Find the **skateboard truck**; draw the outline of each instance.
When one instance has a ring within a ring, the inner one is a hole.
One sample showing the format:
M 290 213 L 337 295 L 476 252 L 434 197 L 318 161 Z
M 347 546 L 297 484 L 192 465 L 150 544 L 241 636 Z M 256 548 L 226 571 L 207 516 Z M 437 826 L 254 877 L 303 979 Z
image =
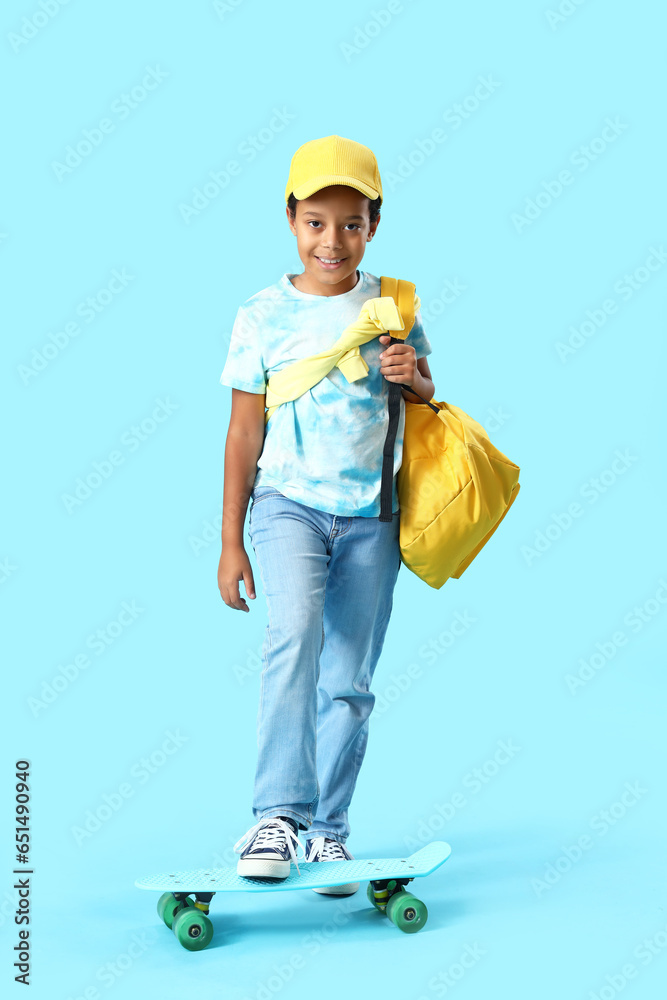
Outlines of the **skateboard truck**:
M 191 894 L 183 892 L 176 892 L 172 894 L 178 902 L 183 902 L 187 901 L 189 896 L 194 895 L 196 900 L 193 904 L 190 899 L 190 905 L 192 905 L 206 915 L 208 915 L 210 908 L 210 903 L 215 893 L 213 892 L 196 892 Z
M 384 911 L 391 896 L 403 890 L 406 885 L 414 879 L 412 878 L 398 878 L 394 879 L 371 880 L 367 891 L 367 895 L 369 899 L 379 910 Z

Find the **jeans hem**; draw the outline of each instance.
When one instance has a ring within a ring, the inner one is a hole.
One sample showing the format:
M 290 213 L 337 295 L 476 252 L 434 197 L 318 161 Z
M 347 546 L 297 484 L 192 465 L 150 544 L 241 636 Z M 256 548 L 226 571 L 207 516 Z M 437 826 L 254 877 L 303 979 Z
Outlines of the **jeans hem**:
M 328 831 L 317 830 L 313 832 L 311 828 L 308 831 L 308 839 L 312 839 L 315 837 L 320 837 L 322 836 L 329 839 L 337 841 L 339 844 L 344 845 L 347 840 L 342 840 L 338 834 Z
M 276 808 L 264 811 L 257 818 L 257 822 L 268 817 L 274 817 L 284 816 L 293 819 L 298 825 L 299 829 L 306 830 L 310 827 L 310 819 L 302 814 L 288 808 L 284 808 L 276 807 Z

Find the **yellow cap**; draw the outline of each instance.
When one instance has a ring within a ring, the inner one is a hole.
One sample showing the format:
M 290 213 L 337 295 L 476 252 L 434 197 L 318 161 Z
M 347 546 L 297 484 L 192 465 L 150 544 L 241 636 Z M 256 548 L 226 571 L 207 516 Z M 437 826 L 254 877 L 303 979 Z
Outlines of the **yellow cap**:
M 372 200 L 382 197 L 380 174 L 375 156 L 369 148 L 355 141 L 335 135 L 310 141 L 302 145 L 293 155 L 285 195 L 286 203 L 292 191 L 297 200 L 303 200 L 324 187 L 339 184 L 353 187 Z

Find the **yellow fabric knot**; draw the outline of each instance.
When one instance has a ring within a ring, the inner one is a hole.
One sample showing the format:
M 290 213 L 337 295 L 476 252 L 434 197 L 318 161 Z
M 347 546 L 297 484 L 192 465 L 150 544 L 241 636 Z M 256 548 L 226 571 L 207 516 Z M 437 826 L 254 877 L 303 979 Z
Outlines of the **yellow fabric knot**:
M 366 300 L 362 305 L 358 319 L 347 327 L 331 347 L 323 351 L 293 363 L 270 377 L 266 390 L 266 423 L 277 406 L 295 399 L 311 388 L 329 373 L 333 367 L 338 367 L 346 379 L 350 383 L 366 376 L 369 368 L 360 351 L 360 345 L 388 332 L 397 337 L 404 329 L 404 322 L 393 298 L 385 296 Z M 421 307 L 419 297 L 415 294 L 415 312 Z
M 351 349 L 342 356 L 337 362 L 337 366 L 341 371 L 348 382 L 351 383 L 361 378 L 365 377 L 369 369 L 365 360 L 361 355 L 359 346 Z

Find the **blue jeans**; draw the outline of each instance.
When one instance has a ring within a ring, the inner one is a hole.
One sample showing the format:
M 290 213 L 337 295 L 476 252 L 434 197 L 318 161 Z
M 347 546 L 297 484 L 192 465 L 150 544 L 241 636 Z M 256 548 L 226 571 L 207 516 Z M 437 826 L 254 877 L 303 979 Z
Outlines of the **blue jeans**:
M 325 836 L 344 843 L 349 835 L 348 810 L 367 745 L 369 720 L 376 696 L 369 690 L 392 610 L 394 588 L 401 564 L 399 545 L 399 512 L 395 512 L 390 523 L 377 518 L 333 515 L 287 498 L 273 487 L 260 486 L 253 489 L 248 532 L 255 553 L 268 608 L 268 625 L 265 633 L 257 729 L 258 753 L 252 810 L 256 819 L 281 815 L 293 818 L 310 837 Z

